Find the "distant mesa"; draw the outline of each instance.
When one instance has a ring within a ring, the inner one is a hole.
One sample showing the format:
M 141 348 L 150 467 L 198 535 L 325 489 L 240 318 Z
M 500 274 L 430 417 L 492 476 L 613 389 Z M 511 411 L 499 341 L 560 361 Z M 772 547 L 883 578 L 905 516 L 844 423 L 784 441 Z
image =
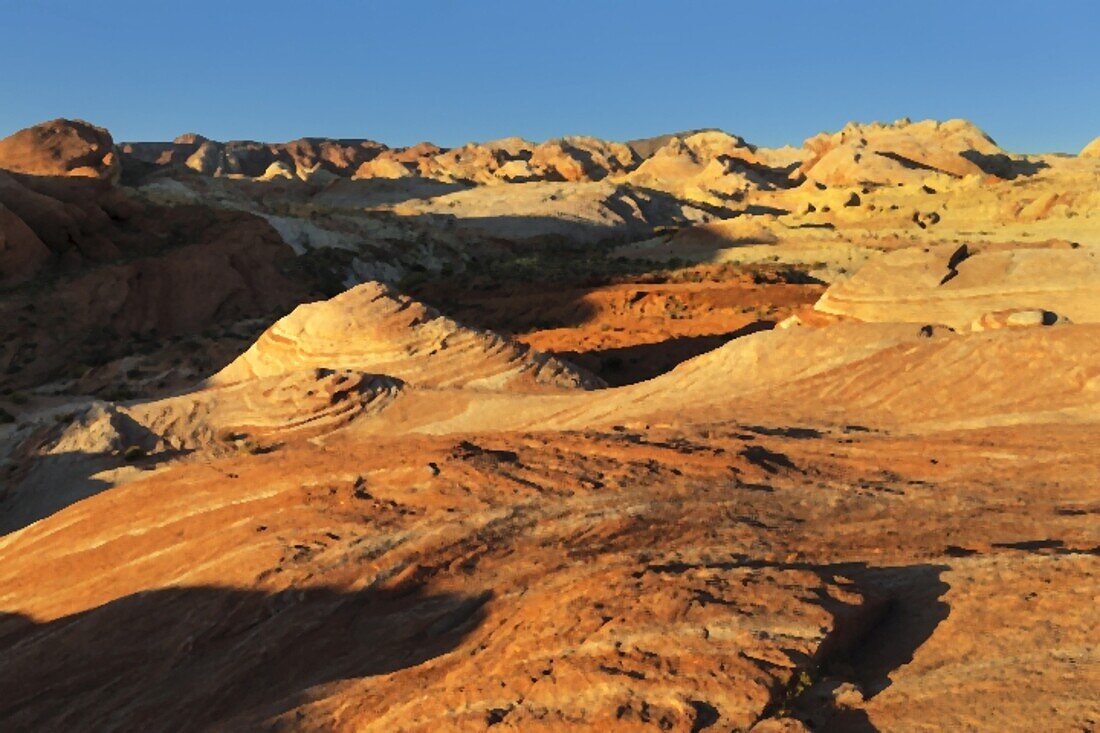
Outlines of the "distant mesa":
M 177 136 L 172 142 L 135 142 L 121 144 L 122 154 L 138 168 L 145 166 L 188 169 L 205 176 L 257 178 L 271 180 L 275 171 L 292 171 L 295 177 L 304 180 L 315 178 L 320 171 L 342 177 L 351 177 L 361 165 L 388 148 L 374 141 L 361 139 L 339 140 L 319 138 L 303 138 L 285 143 L 269 143 L 250 141 L 217 142 L 194 132 Z
M 186 174 L 188 170 L 203 176 L 330 184 L 337 178 L 363 180 L 427 179 L 448 184 L 468 186 L 542 182 L 566 183 L 607 181 L 653 188 L 706 204 L 721 205 L 750 193 L 802 186 L 922 185 L 932 175 L 957 179 L 1012 180 L 1048 165 L 1005 152 L 979 127 L 963 119 L 911 121 L 905 118 L 892 123 L 850 123 L 839 131 L 807 138 L 802 147 L 763 148 L 714 127 L 622 142 L 570 135 L 537 143 L 516 136 L 445 149 L 428 142 L 395 149 L 374 140 L 306 137 L 283 143 L 238 140 L 221 142 L 190 131 L 169 142 L 127 142 L 115 146 L 107 131 L 82 121 L 56 120 L 25 129 L 0 142 L 0 167 L 22 173 L 122 179 L 130 185 L 166 168 Z M 1080 152 L 1083 158 L 1100 158 L 1100 137 Z

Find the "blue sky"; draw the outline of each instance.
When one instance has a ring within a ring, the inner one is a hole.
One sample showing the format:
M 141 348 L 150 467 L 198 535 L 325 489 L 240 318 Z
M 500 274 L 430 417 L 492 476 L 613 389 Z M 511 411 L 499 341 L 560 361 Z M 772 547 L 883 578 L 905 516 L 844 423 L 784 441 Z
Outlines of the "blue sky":
M 486 1 L 314 2 L 57 0 L 0 0 L 0 135 L 55 116 L 80 117 L 109 128 L 118 140 L 162 140 L 190 130 L 218 139 L 288 140 L 305 135 L 374 138 L 395 146 L 427 139 L 447 146 L 513 134 L 539 140 L 571 133 L 626 139 L 697 127 L 720 127 L 761 145 L 799 144 L 805 137 L 855 121 L 965 117 L 977 123 L 1006 148 L 1020 152 L 1077 151 L 1100 133 L 1100 1 L 1059 1 L 821 0 L 817 2 Z

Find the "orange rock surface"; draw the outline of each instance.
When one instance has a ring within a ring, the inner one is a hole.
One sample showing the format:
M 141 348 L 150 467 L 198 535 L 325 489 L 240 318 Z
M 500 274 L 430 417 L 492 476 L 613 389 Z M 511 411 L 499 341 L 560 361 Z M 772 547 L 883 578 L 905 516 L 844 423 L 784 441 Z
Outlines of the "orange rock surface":
M 1011 154 L 967 121 L 902 122 L 857 124 L 773 151 L 714 129 L 621 143 L 576 137 L 390 149 L 365 139 L 222 143 L 187 134 L 170 143 L 121 143 L 83 134 L 83 123 L 46 123 L 1 144 L 0 255 L 0 700 L 0 728 L 15 730 L 558 730 L 784 731 L 1093 730 L 1098 724 L 1100 600 L 1100 330 L 1096 308 L 1100 159 Z
M 119 158 L 110 133 L 104 129 L 80 120 L 58 119 L 18 131 L 0 141 L 0 169 L 38 176 L 74 176 L 117 180 L 120 170 Z

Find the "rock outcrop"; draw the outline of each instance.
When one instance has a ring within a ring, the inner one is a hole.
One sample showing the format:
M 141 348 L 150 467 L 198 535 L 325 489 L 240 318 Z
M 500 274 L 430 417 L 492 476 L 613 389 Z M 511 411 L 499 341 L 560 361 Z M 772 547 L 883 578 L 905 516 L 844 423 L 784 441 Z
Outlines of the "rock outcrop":
M 116 181 L 120 174 L 120 163 L 111 134 L 106 130 L 80 120 L 57 119 L 21 130 L 0 141 L 0 168 L 13 172 L 37 176 L 76 176 Z
M 209 380 L 215 386 L 316 368 L 349 369 L 388 375 L 418 386 L 486 389 L 593 388 L 601 385 L 600 380 L 572 366 L 493 333 L 467 328 L 382 284 L 373 282 L 361 284 L 330 300 L 301 306 L 269 328 L 248 351 Z
M 784 171 L 773 168 L 767 155 L 763 154 L 740 138 L 720 131 L 706 131 L 683 137 L 672 137 L 624 179 L 635 185 L 645 186 L 706 203 L 722 203 L 753 189 L 770 189 L 780 185 L 789 185 Z
M 1077 323 L 1100 323 L 1100 302 L 1095 295 L 1100 287 L 1100 261 L 1092 250 L 1065 248 L 1032 247 L 1011 249 L 972 250 L 964 246 L 950 245 L 926 248 L 908 248 L 880 256 L 866 264 L 849 279 L 831 285 L 815 307 L 822 312 L 852 317 L 865 321 L 945 324 L 957 330 L 967 330 L 987 314 L 1011 309 L 1049 311 Z
M 0 284 L 11 284 L 21 282 L 31 278 L 37 272 L 51 259 L 51 251 L 39 238 L 31 228 L 15 213 L 0 203 Z
M 124 143 L 120 148 L 124 158 L 149 166 L 153 169 L 184 167 L 205 176 L 236 176 L 262 179 L 273 166 L 289 169 L 300 179 L 305 180 L 318 170 L 349 178 L 364 164 L 386 149 L 384 145 L 368 140 L 340 140 L 321 138 L 303 138 L 286 143 L 268 143 L 245 141 L 218 142 L 193 133 L 180 136 L 170 143 Z
M 1011 156 L 968 122 L 853 125 L 797 149 L 766 150 L 715 129 L 619 144 L 575 136 L 536 144 L 516 137 L 446 151 L 427 143 L 393 150 L 366 140 L 219 143 L 190 133 L 170 143 L 125 143 L 119 185 L 72 153 L 58 154 L 57 173 L 0 171 L 0 727 L 16 730 L 605 730 L 609 731 L 1092 730 L 1096 723 L 1097 504 L 1100 373 L 1099 160 L 1085 155 Z M 68 149 L 61 133 L 38 150 Z
M 392 206 L 391 210 L 401 215 L 421 217 L 424 221 L 502 239 L 522 242 L 539 241 L 563 242 L 573 246 L 606 240 L 649 235 L 659 225 L 707 221 L 712 218 L 706 210 L 663 192 L 620 185 L 606 181 L 573 183 L 534 182 L 504 186 L 480 186 L 427 199 L 410 201 Z
M 580 182 L 601 180 L 609 175 L 626 171 L 634 167 L 637 162 L 634 152 L 626 145 L 592 138 L 575 136 L 558 139 L 536 144 L 520 138 L 509 138 L 483 143 L 473 143 L 419 160 L 418 167 L 421 175 L 447 182 L 463 182 L 480 184 L 523 183 L 538 181 L 557 181 Z
M 807 140 L 804 145 L 805 155 L 798 171 L 812 181 L 832 186 L 850 186 L 866 183 L 881 184 L 920 183 L 930 175 L 943 174 L 953 177 L 992 175 L 1005 178 L 1012 178 L 1011 160 L 989 136 L 972 124 L 964 120 L 910 122 L 902 120 L 892 124 L 850 124 L 836 134 L 823 133 Z
M 1080 151 L 1079 156 L 1083 158 L 1100 158 L 1100 137 L 1097 137 L 1089 143 Z
M 0 302 L 0 382 L 9 386 L 31 384 L 65 369 L 77 370 L 122 354 L 134 346 L 133 333 L 158 340 L 202 332 L 213 324 L 280 311 L 304 298 L 305 288 L 288 280 L 281 270 L 294 253 L 267 222 L 250 214 L 195 205 L 164 207 L 136 198 L 125 190 L 96 180 L 31 178 L 21 180 L 0 171 L 0 282 L 10 285 L 38 279 L 33 291 L 16 291 Z

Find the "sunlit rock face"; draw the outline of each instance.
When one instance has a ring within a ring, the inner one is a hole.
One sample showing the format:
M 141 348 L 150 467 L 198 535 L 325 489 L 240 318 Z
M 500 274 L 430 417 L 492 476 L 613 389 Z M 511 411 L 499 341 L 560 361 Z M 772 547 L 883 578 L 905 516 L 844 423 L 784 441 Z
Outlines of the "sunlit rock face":
M 191 133 L 169 142 L 119 143 L 90 124 L 56 120 L 0 141 L 0 691 L 0 728 L 16 730 L 716 730 L 1090 730 L 1095 727 L 1098 437 L 1100 430 L 1100 157 L 1010 153 L 968 121 L 850 124 L 794 147 L 768 149 L 721 130 L 696 130 L 623 143 L 575 136 L 537 142 L 514 137 L 444 149 L 429 143 L 394 149 L 366 138 L 220 142 Z

